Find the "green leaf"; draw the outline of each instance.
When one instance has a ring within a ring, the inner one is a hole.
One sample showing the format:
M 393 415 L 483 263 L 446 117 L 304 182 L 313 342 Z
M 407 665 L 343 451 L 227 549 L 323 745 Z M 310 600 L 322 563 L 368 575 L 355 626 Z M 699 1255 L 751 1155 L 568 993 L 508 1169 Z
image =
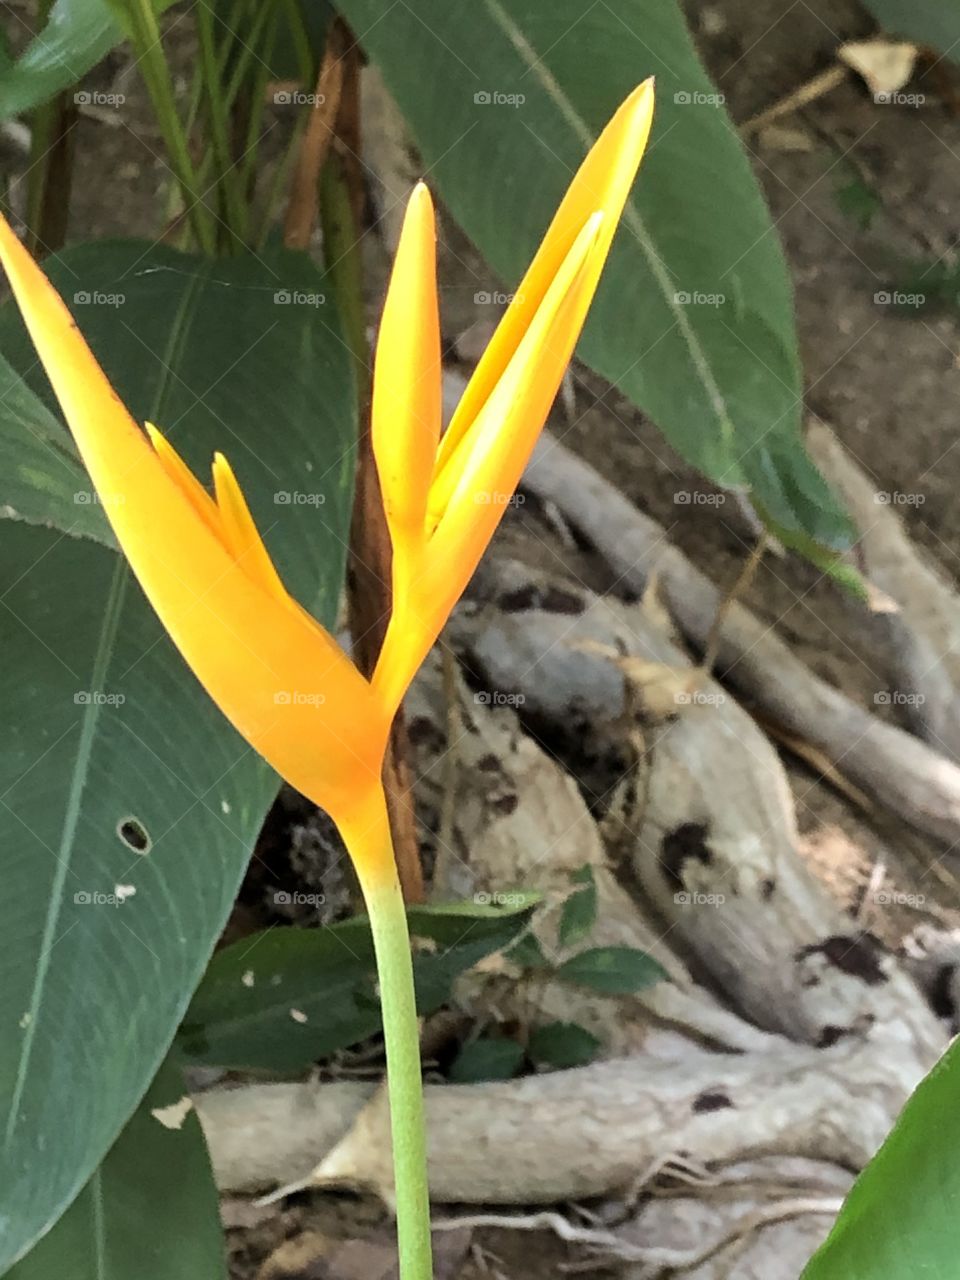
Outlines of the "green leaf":
M 372 939 L 366 917 L 359 917 L 321 929 L 277 928 L 249 936 L 217 953 L 197 991 L 180 1031 L 183 1049 L 194 1061 L 214 1065 L 285 1072 L 296 1072 L 339 1049 L 358 1043 L 380 1029 L 380 1011 L 375 995 L 376 968 Z M 526 924 L 532 906 L 527 901 L 510 911 L 467 903 L 409 908 L 408 916 L 411 933 L 434 944 L 433 950 L 416 952 L 414 964 L 420 1013 L 429 1013 L 450 999 L 452 981 L 487 955 L 504 948 Z
M 528 925 L 539 894 L 514 892 L 500 895 L 497 903 L 487 904 L 470 901 L 412 907 L 408 910 L 409 927 L 413 936 L 434 944 L 434 950 L 419 951 L 414 957 L 414 969 L 419 1009 L 425 1014 L 450 1001 L 454 979 L 486 956 L 506 949 Z
M 567 898 L 563 904 L 558 931 L 559 946 L 565 947 L 583 940 L 592 928 L 595 922 L 597 910 L 597 892 L 592 867 L 586 865 L 571 876 L 573 883 L 581 886 Z
M 749 484 L 781 525 L 832 545 L 848 545 L 855 533 L 805 454 L 800 433 L 801 385 L 790 282 L 774 228 L 742 146 L 695 52 L 680 9 L 674 0 L 613 0 L 584 9 L 579 0 L 536 5 L 524 0 L 480 0 L 470 5 L 413 0 L 384 9 L 378 0 L 344 0 L 340 6 L 407 117 L 429 173 L 453 214 L 509 288 L 519 281 L 575 169 L 619 103 L 647 75 L 657 76 L 657 111 L 654 134 L 579 348 L 579 356 L 651 416 L 681 453 L 720 485 Z
M 609 995 L 625 995 L 632 994 L 654 984 L 667 976 L 661 966 L 648 954 L 635 948 L 623 946 L 605 946 L 582 951 L 561 965 L 556 971 L 558 978 Z
M 577 1067 L 592 1061 L 601 1047 L 600 1040 L 578 1024 L 557 1021 L 537 1028 L 531 1033 L 528 1048 L 528 1056 L 535 1063 L 561 1069 Z
M 55 0 L 43 28 L 30 42 L 11 67 L 5 70 L 0 87 L 0 120 L 31 110 L 61 91 L 76 84 L 114 47 L 123 41 L 123 33 L 113 18 L 108 0 Z M 168 9 L 174 0 L 151 0 L 158 15 Z
M 7 1277 L 16 1280 L 134 1280 L 226 1280 L 226 1266 L 217 1192 L 201 1127 L 193 1110 L 183 1110 L 188 1096 L 180 1070 L 169 1058 L 106 1158 L 64 1216 Z
M 527 931 L 506 953 L 506 958 L 514 965 L 522 969 L 543 969 L 549 967 L 542 946 L 534 933 Z
M 52 530 L 9 519 L 0 523 L 0 695 L 7 727 L 0 742 L 0 846 L 7 851 L 0 922 L 7 944 L 0 968 L 0 1273 L 58 1218 L 96 1168 L 155 1074 L 226 919 L 264 816 L 276 792 L 276 778 L 225 720 L 181 661 L 120 556 L 88 539 L 64 537 L 76 517 L 75 503 L 40 486 Z M 229 454 L 290 588 L 329 625 L 336 617 L 349 519 L 355 426 L 354 373 L 331 307 L 272 303 L 278 290 L 322 294 L 325 281 L 305 257 L 283 254 L 210 263 L 149 244 L 127 243 L 69 249 L 49 267 L 133 415 L 157 422 L 203 475 L 216 447 Z M 0 348 L 36 391 L 43 381 L 12 303 L 0 311 Z M 277 493 L 323 494 L 324 504 L 273 501 Z M 6 500 L 0 475 L 0 513 Z
M 888 1138 L 853 1186 L 829 1236 L 802 1273 L 802 1280 L 929 1280 L 955 1280 L 957 1270 L 960 1169 L 956 1155 L 960 1146 L 960 1043 L 955 1041 L 908 1101 Z
M 868 587 L 859 571 L 843 557 L 831 549 L 802 533 L 798 533 L 782 527 L 762 504 L 756 502 L 757 511 L 769 531 L 785 545 L 804 556 L 813 566 L 832 579 L 853 596 L 865 603 L 869 602 L 870 597 Z
M 515 1076 L 521 1067 L 525 1055 L 522 1046 L 514 1040 L 488 1037 L 482 1037 L 463 1046 L 451 1066 L 448 1075 L 451 1083 L 468 1084 L 490 1081 L 506 1080 Z
M 514 891 L 492 895 L 479 895 L 471 900 L 413 906 L 408 909 L 409 926 L 413 934 L 447 946 L 458 944 L 468 938 L 495 936 L 503 936 L 505 924 L 511 938 L 529 918 L 531 911 L 542 899 L 537 892 Z
M 960 61 L 960 3 L 956 0 L 864 0 L 865 5 L 887 32 L 903 36 L 918 43 L 930 46 L 956 62 Z
M 375 1032 L 380 1023 L 375 991 L 376 968 L 369 934 L 337 925 L 318 929 L 277 928 L 250 936 L 216 954 L 189 1007 L 179 1034 L 183 1052 L 195 1063 L 292 1073 Z
M 108 546 L 116 545 L 109 525 L 98 503 L 91 501 L 91 487 L 70 435 L 49 409 L 0 354 L 0 502 L 3 517 L 61 529 L 73 535 L 90 537 Z

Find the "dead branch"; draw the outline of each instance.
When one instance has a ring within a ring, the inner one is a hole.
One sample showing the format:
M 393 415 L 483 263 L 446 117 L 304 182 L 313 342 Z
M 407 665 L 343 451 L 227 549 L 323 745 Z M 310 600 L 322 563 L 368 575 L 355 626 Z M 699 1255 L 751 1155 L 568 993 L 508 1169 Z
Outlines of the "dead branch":
M 762 1155 L 806 1155 L 856 1169 L 870 1159 L 919 1077 L 913 1056 L 892 1044 L 881 1054 L 871 1043 L 850 1039 L 823 1050 L 789 1044 L 767 1052 L 707 1055 L 666 1059 L 646 1054 L 513 1081 L 466 1086 L 426 1085 L 426 1107 L 430 1149 L 430 1189 L 435 1202 L 474 1204 L 543 1204 L 597 1196 L 626 1188 L 655 1161 L 670 1153 L 695 1152 L 701 1161 L 721 1164 Z M 252 1084 L 200 1093 L 194 1100 L 209 1143 L 217 1183 L 222 1191 L 259 1192 L 306 1178 L 336 1149 L 335 1177 L 345 1183 L 372 1188 L 389 1201 L 392 1193 L 388 1116 L 384 1094 L 363 1083 Z
M 491 575 L 486 604 L 470 616 L 462 610 L 451 633 L 492 687 L 521 699 L 525 713 L 548 720 L 557 731 L 580 733 L 584 725 L 606 726 L 612 739 L 631 701 L 623 673 L 639 664 L 643 681 L 654 681 L 661 701 L 664 689 L 675 689 L 669 718 L 646 724 L 636 769 L 621 780 L 604 825 L 615 857 L 634 870 L 655 936 L 661 936 L 693 975 L 760 1028 L 819 1044 L 850 1034 L 889 1035 L 912 1044 L 918 1063 L 930 1065 L 943 1045 L 945 1035 L 911 979 L 891 954 L 854 924 L 811 875 L 799 855 L 792 799 L 778 756 L 754 722 L 720 686 L 698 673 L 642 606 L 624 606 L 514 562 L 499 561 Z M 644 688 L 634 691 L 643 715 Z
M 732 606 L 720 637 L 718 669 L 724 680 L 792 732 L 804 737 L 835 761 L 842 757 L 844 772 L 853 782 L 920 830 L 951 844 L 960 844 L 960 769 L 911 735 L 879 719 L 814 674 L 771 629 L 740 605 Z M 702 652 L 721 601 L 716 587 L 667 539 L 663 527 L 637 509 L 599 473 L 552 438 L 543 437 L 524 478 L 524 486 L 540 498 L 554 503 L 604 557 L 625 587 L 640 593 L 654 569 L 658 572 L 662 593 L 683 634 Z

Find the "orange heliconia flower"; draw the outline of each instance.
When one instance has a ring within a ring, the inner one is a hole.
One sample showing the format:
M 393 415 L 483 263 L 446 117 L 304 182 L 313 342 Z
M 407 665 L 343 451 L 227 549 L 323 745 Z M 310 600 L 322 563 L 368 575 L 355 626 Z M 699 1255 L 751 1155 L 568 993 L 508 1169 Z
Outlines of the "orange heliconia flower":
M 410 198 L 383 313 L 374 367 L 372 438 L 393 549 L 393 612 L 373 680 L 365 679 L 330 635 L 289 595 L 271 561 L 229 464 L 220 453 L 214 459 L 212 497 L 155 427 L 141 429 L 116 396 L 58 295 L 4 221 L 0 218 L 0 257 L 33 340 L 116 536 L 144 591 L 190 668 L 238 731 L 285 779 L 332 815 L 352 852 L 363 884 L 394 871 L 388 842 L 365 838 L 371 826 L 382 834 L 381 770 L 390 724 L 403 695 L 476 567 L 519 480 L 573 353 L 649 134 L 654 103 L 651 81 L 629 96 L 597 140 L 575 177 L 442 438 L 440 333 L 436 290 L 434 213 L 428 191 L 421 183 Z

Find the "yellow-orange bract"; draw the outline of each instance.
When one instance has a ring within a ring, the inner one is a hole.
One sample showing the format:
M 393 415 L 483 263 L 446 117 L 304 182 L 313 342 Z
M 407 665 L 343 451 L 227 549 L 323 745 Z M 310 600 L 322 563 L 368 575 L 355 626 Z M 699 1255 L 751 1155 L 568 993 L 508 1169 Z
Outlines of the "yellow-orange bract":
M 282 777 L 332 814 L 366 883 L 392 871 L 388 840 L 384 843 L 381 769 L 389 727 L 404 693 L 477 565 L 519 480 L 576 344 L 649 134 L 653 105 L 653 84 L 647 81 L 620 107 L 579 169 L 442 439 L 440 335 L 435 278 L 435 225 L 430 195 L 421 184 L 411 196 L 386 300 L 376 353 L 372 414 L 373 443 L 393 550 L 393 611 L 375 676 L 368 683 L 333 639 L 287 592 L 270 559 L 228 462 L 218 453 L 213 464 L 213 498 L 154 426 L 141 430 L 121 404 L 53 288 L 1 218 L 0 257 L 42 362 L 120 544 L 151 603 L 192 670 L 231 722 Z

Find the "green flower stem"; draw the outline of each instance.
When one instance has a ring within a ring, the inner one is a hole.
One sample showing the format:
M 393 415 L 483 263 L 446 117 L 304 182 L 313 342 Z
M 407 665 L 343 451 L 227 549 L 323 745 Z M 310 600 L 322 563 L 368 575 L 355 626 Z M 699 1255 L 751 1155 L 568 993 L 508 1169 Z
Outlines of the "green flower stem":
M 367 907 L 375 948 L 385 1042 L 394 1167 L 400 1280 L 430 1280 L 433 1276 L 425 1126 L 417 1015 L 411 949 L 405 908 L 397 873 L 385 798 L 379 788 L 363 825 L 356 833 L 344 832 L 347 845 L 354 856 Z
M 426 1154 L 426 1139 L 417 1017 L 409 936 L 399 881 L 396 877 L 386 893 L 379 891 L 367 901 L 376 953 L 386 1052 L 395 1181 L 398 1243 L 401 1280 L 429 1280 L 433 1275 Z
M 368 911 L 376 956 L 385 1042 L 394 1167 L 400 1280 L 433 1280 L 425 1127 L 417 1015 L 410 941 L 384 791 L 379 785 L 374 788 L 351 830 L 340 828 L 355 863 Z M 320 206 L 326 260 L 336 294 L 347 345 L 353 352 L 360 404 L 366 404 L 369 392 L 369 357 L 366 340 L 358 234 L 352 215 L 348 189 L 336 154 L 330 153 L 321 175 Z

